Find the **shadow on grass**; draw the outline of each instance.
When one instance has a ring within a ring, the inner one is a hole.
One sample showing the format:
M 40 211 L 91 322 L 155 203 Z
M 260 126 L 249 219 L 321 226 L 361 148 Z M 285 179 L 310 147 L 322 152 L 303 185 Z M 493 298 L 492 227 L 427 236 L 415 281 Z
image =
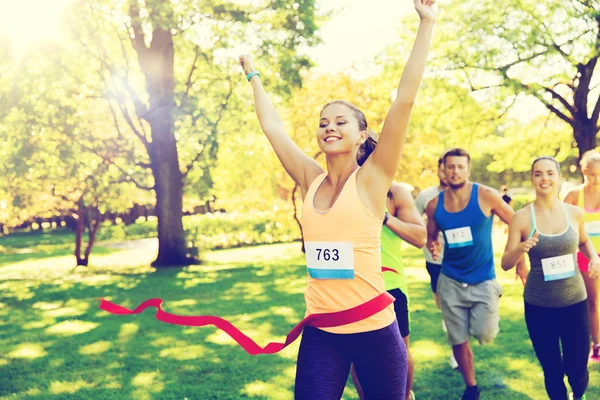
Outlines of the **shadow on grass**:
M 271 340 L 282 341 L 288 332 L 304 315 L 305 269 L 302 258 L 293 253 L 287 257 L 241 263 L 208 261 L 203 265 L 177 269 L 125 271 L 118 267 L 92 269 L 54 281 L 32 280 L 13 280 L 0 282 L 0 320 L 5 321 L 0 330 L 0 347 L 6 351 L 0 356 L 0 396 L 23 399 L 227 399 L 253 398 L 292 399 L 298 341 L 277 355 L 249 356 L 224 334 L 211 327 L 195 328 L 170 325 L 156 321 L 153 308 L 137 316 L 113 316 L 98 309 L 98 301 L 101 296 L 131 309 L 148 298 L 162 297 L 166 311 L 183 315 L 216 315 L 227 319 L 263 346 Z M 478 383 L 482 388 L 482 399 L 544 399 L 543 378 L 529 342 L 522 315 L 521 287 L 505 284 L 501 307 L 501 332 L 494 344 L 485 347 L 474 345 Z M 441 328 L 440 314 L 432 300 L 426 273 L 416 251 L 405 257 L 409 277 L 412 314 L 411 346 L 416 362 L 415 391 L 418 399 L 459 399 L 464 387 L 461 375 L 446 364 L 450 351 Z M 591 382 L 600 382 L 600 370 L 592 368 Z M 598 387 L 590 387 L 588 398 L 600 398 Z M 353 388 L 347 388 L 344 398 L 356 398 Z
M 52 230 L 21 232 L 13 233 L 7 236 L 0 236 L 0 267 L 14 264 L 23 261 L 38 260 L 57 257 L 73 255 L 75 246 L 74 239 L 74 233 L 67 229 L 53 229 Z M 105 255 L 117 252 L 120 250 L 107 247 L 95 245 L 92 251 L 92 256 L 97 255 Z
M 304 267 L 300 264 L 274 264 L 258 267 L 249 264 L 197 266 L 181 269 L 168 269 L 137 275 L 89 273 L 76 280 L 64 279 L 54 282 L 6 281 L 1 284 L 3 294 L 0 317 L 4 322 L 0 332 L 0 347 L 8 350 L 5 356 L 0 356 L 0 395 L 14 395 L 29 399 L 116 399 L 143 398 L 234 399 L 266 394 L 274 387 L 284 395 L 291 392 L 296 350 L 286 350 L 285 355 L 251 356 L 213 328 L 193 328 L 170 325 L 156 321 L 152 309 L 139 316 L 114 316 L 97 309 L 99 297 L 110 297 L 115 302 L 131 307 L 151 297 L 164 297 L 166 311 L 185 315 L 217 315 L 226 318 L 263 345 L 275 337 L 281 340 L 305 312 L 302 292 Z
M 0 258 L 0 267 L 11 265 L 22 261 L 39 260 L 56 257 L 67 256 L 73 256 L 73 261 L 75 264 L 74 249 L 74 245 L 68 245 L 66 246 L 54 246 L 45 249 L 38 246 L 25 252 L 8 252 L 3 254 Z M 105 255 L 118 252 L 120 250 L 111 248 L 99 246 L 97 248 L 95 245 L 92 252 L 92 256 Z

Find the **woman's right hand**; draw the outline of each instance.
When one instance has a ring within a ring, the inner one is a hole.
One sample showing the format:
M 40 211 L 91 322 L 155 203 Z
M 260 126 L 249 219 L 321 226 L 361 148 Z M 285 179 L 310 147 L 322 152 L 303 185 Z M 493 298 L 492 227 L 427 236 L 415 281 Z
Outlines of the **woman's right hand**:
M 243 69 L 245 74 L 248 75 L 250 72 L 255 70 L 254 63 L 252 55 L 246 54 L 239 56 L 240 65 L 241 65 Z
M 433 8 L 436 1 L 434 0 L 414 0 L 415 8 L 422 21 L 428 21 L 435 22 L 436 18 L 436 14 Z
M 536 231 L 530 238 L 523 242 L 519 245 L 519 249 L 524 253 L 528 253 L 531 249 L 533 247 L 537 245 L 539 236 L 539 233 Z

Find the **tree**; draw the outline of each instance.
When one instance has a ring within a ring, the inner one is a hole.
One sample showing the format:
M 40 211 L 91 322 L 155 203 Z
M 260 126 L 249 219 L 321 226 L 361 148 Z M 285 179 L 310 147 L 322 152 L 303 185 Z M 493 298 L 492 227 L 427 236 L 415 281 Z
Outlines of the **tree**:
M 3 138 L 2 163 L 3 188 L 20 215 L 12 216 L 12 224 L 35 217 L 67 216 L 75 220 L 75 254 L 77 265 L 88 265 L 98 230 L 107 212 L 124 211 L 132 198 L 137 198 L 133 184 L 126 179 L 122 179 L 122 173 L 116 166 L 130 153 L 120 145 L 118 136 L 104 117 L 108 111 L 108 107 L 100 108 L 94 99 L 87 99 L 72 91 L 77 82 L 71 82 L 62 69 L 40 50 L 20 61 L 19 73 L 13 75 L 12 83 L 19 93 L 19 101 L 12 104 L 0 125 L 0 138 Z
M 217 133 L 221 133 L 221 125 L 235 101 L 234 89 L 241 76 L 232 72 L 234 55 L 227 50 L 242 46 L 260 49 L 258 55 L 270 60 L 271 69 L 264 71 L 264 75 L 277 74 L 286 85 L 278 87 L 282 93 L 301 83 L 299 71 L 310 65 L 308 59 L 296 50 L 301 46 L 315 45 L 318 19 L 314 0 L 299 0 L 295 2 L 268 0 L 241 5 L 234 1 L 200 2 L 188 0 L 177 2 L 128 0 L 124 2 L 106 0 L 86 3 L 71 21 L 74 33 L 79 39 L 81 51 L 93 57 L 92 63 L 103 78 L 103 92 L 115 114 L 120 113 L 125 125 L 143 147 L 145 156 L 133 165 L 150 171 L 153 183 L 149 188 L 156 193 L 156 212 L 158 220 L 159 253 L 153 265 L 158 267 L 190 264 L 190 260 L 186 255 L 186 244 L 182 223 L 183 188 L 191 171 L 204 162 L 205 173 L 195 175 L 210 183 L 208 172 L 218 147 Z
M 519 94 L 531 96 L 546 108 L 550 114 L 568 125 L 579 150 L 579 158 L 586 150 L 596 148 L 600 111 L 597 64 L 600 53 L 600 4 L 593 0 L 545 0 L 532 2 L 524 0 L 503 0 L 500 12 L 496 1 L 484 0 L 447 5 L 443 13 L 448 16 L 440 22 L 442 35 L 438 35 L 437 51 L 442 69 L 457 71 L 457 76 L 473 91 L 486 91 L 486 99 L 495 99 L 502 106 L 517 104 L 521 101 Z

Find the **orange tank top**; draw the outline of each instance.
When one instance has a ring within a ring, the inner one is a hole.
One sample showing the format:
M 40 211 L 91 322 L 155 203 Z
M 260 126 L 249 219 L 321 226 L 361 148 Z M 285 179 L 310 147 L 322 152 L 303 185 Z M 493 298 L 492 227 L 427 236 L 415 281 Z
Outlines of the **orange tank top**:
M 313 203 L 315 194 L 326 178 L 326 173 L 319 175 L 312 183 L 307 193 L 303 207 L 302 225 L 305 243 L 308 279 L 305 295 L 307 314 L 336 312 L 354 307 L 373 299 L 386 290 L 381 269 L 381 248 L 380 241 L 382 221 L 369 211 L 358 196 L 356 181 L 358 167 L 349 177 L 337 199 L 328 211 L 317 210 Z M 320 329 L 333 333 L 357 333 L 381 329 L 393 323 L 395 316 L 392 304 L 382 311 L 366 319 L 347 325 Z

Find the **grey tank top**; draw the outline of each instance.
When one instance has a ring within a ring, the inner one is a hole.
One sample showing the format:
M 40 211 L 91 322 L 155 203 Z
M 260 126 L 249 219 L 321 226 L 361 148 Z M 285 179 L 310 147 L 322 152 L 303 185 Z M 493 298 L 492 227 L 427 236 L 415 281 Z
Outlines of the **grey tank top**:
M 567 224 L 567 228 L 562 233 L 553 235 L 546 235 L 540 232 L 536 224 L 534 205 L 530 204 L 532 227 L 529 237 L 538 232 L 539 236 L 537 245 L 530 249 L 529 254 L 531 269 L 525 286 L 524 297 L 525 302 L 537 306 L 553 308 L 565 307 L 578 303 L 587 299 L 587 295 L 584 282 L 578 267 L 576 254 L 579 246 L 579 233 L 571 226 L 566 208 L 563 203 L 563 208 Z M 541 260 L 559 256 L 567 256 L 567 262 L 572 258 L 575 271 L 574 276 L 546 281 Z

